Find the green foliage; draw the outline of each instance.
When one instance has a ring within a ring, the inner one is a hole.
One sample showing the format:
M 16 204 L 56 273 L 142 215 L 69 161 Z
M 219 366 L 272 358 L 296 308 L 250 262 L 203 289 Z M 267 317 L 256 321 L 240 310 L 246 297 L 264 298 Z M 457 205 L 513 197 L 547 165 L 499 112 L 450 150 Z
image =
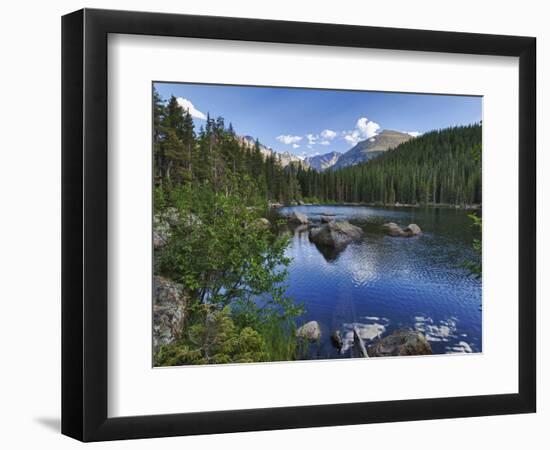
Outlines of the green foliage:
M 206 313 L 202 310 L 201 321 L 190 326 L 184 339 L 179 342 L 163 346 L 155 357 L 155 366 L 169 366 L 189 364 L 205 364 L 238 363 L 265 361 L 267 357 L 264 339 L 258 332 L 249 327 L 237 328 L 231 318 L 229 307 L 221 310 Z
M 482 274 L 482 245 L 481 240 L 482 222 L 482 218 L 473 213 L 468 216 L 472 221 L 472 225 L 479 233 L 479 237 L 474 238 L 472 245 L 473 250 L 475 255 L 473 259 L 469 260 L 464 263 L 464 267 L 470 271 L 476 278 L 481 278 Z
M 244 204 L 241 196 L 218 193 L 208 186 L 196 189 L 191 186 L 183 186 L 171 191 L 171 202 L 177 210 L 180 220 L 172 229 L 172 236 L 167 246 L 157 254 L 157 272 L 183 284 L 195 294 L 200 303 L 210 302 L 224 306 L 237 301 L 242 302 L 266 293 L 272 302 L 280 302 L 284 289 L 280 285 L 286 277 L 285 267 L 290 261 L 283 255 L 288 241 L 282 238 L 276 238 L 269 230 L 257 224 L 259 216 L 258 209 Z
M 286 266 L 291 262 L 284 254 L 289 242 L 288 237 L 278 237 L 259 220 L 267 214 L 267 202 L 272 201 L 289 201 L 301 198 L 295 166 L 284 170 L 275 158 L 262 156 L 259 141 L 252 145 L 236 136 L 232 126 L 226 127 L 222 118 L 213 119 L 208 115 L 205 126 L 195 133 L 193 122 L 188 112 L 183 110 L 173 96 L 165 103 L 154 90 L 154 209 L 160 223 L 168 216 L 169 230 L 166 246 L 155 250 L 154 272 L 183 284 L 192 298 L 188 305 L 187 320 L 181 341 L 161 348 L 155 357 L 156 365 L 170 365 L 285 360 L 294 359 L 295 347 L 294 320 L 303 311 L 285 293 Z
M 481 125 L 473 125 L 430 132 L 402 144 L 367 162 L 338 170 L 330 170 L 320 173 L 309 170 L 299 170 L 297 174 L 303 196 L 319 198 L 324 202 L 357 202 L 391 204 L 397 202 L 409 204 L 455 204 L 459 205 L 481 203 Z

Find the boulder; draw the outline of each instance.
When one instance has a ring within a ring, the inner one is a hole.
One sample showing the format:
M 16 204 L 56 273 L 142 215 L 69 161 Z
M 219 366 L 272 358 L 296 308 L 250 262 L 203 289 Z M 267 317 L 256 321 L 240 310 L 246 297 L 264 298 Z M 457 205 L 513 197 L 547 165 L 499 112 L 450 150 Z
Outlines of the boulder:
M 258 228 L 267 229 L 269 229 L 271 225 L 268 219 L 261 217 L 263 218 L 258 218 L 255 223 Z
M 320 217 L 321 223 L 329 223 L 335 220 L 335 216 L 320 215 L 322 216 Z
M 415 224 L 410 224 L 402 231 L 408 236 L 415 236 L 421 234 L 422 231 L 421 230 L 419 226 Z
M 153 349 L 156 353 L 161 345 L 169 344 L 180 338 L 181 334 L 186 317 L 186 309 L 188 297 L 183 286 L 166 278 L 158 276 L 154 276 L 153 281 Z
M 176 208 L 169 207 L 154 215 L 153 220 L 153 241 L 154 249 L 157 250 L 165 246 L 172 235 L 173 230 L 178 227 L 183 227 L 192 228 L 200 226 L 202 222 L 199 217 L 192 213 L 190 213 L 182 217 Z
M 362 237 L 363 235 L 363 229 L 353 225 L 346 221 L 338 222 L 332 221 L 328 223 L 310 230 L 309 237 L 311 241 L 319 245 L 337 249 L 341 249 L 347 246 L 351 242 Z
M 397 237 L 410 237 L 419 235 L 422 232 L 419 226 L 415 224 L 410 224 L 404 229 L 403 229 L 393 222 L 384 223 L 383 227 L 387 229 L 390 236 Z
M 390 236 L 403 236 L 403 230 L 396 224 L 392 222 L 391 222 L 383 224 L 385 225 L 382 226 L 387 229 Z
M 369 357 L 398 356 L 421 355 L 432 355 L 432 350 L 429 343 L 421 332 L 409 330 L 398 330 L 390 335 L 377 341 L 377 342 L 368 347 L 367 352 Z
M 170 225 L 167 220 L 163 217 L 159 215 L 155 215 L 153 218 L 153 245 L 155 250 L 163 248 L 167 243 L 172 234 Z
M 295 211 L 291 213 L 291 214 L 288 218 L 289 222 L 296 224 L 305 224 L 309 223 L 309 219 L 303 214 Z
M 296 331 L 296 337 L 304 339 L 310 341 L 314 342 L 315 341 L 319 341 L 321 337 L 321 329 L 319 323 L 316 321 L 311 321 L 299 327 Z

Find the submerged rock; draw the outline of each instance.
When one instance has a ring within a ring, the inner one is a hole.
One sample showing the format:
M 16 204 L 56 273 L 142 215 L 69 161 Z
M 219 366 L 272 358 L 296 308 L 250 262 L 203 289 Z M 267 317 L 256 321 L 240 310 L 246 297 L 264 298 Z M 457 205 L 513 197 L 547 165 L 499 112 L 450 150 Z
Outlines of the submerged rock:
M 163 277 L 155 276 L 153 279 L 153 349 L 156 353 L 161 345 L 169 344 L 180 338 L 186 316 L 187 297 L 184 287 L 180 284 Z
M 296 224 L 307 224 L 310 222 L 309 221 L 308 217 L 301 213 L 294 211 L 288 218 L 289 222 Z
M 336 249 L 344 249 L 350 242 L 363 236 L 363 229 L 353 225 L 346 221 L 338 222 L 332 221 L 328 223 L 310 230 L 309 237 L 311 241 L 319 245 L 329 247 Z
M 410 237 L 418 235 L 422 232 L 419 226 L 415 224 L 410 224 L 404 229 L 403 229 L 393 222 L 384 223 L 383 227 L 387 229 L 390 236 L 397 237 Z
M 316 321 L 311 321 L 299 327 L 296 331 L 296 337 L 308 340 L 309 341 L 319 341 L 321 337 L 321 329 L 319 323 Z
M 368 347 L 367 352 L 369 357 L 397 356 L 420 355 L 432 355 L 432 350 L 429 343 L 421 332 L 409 330 L 398 330 L 390 335 L 380 340 Z

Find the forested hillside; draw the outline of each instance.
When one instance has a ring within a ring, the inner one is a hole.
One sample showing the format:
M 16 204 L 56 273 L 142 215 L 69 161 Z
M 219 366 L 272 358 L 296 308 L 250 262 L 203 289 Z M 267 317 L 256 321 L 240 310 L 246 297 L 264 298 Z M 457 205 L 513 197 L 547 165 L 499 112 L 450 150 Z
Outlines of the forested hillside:
M 174 96 L 165 104 L 154 90 L 154 130 L 153 143 L 155 184 L 157 196 L 164 197 L 170 194 L 173 188 L 182 186 L 205 187 L 226 195 L 240 195 L 243 201 L 250 204 L 269 200 L 286 203 L 301 198 L 295 168 L 292 163 L 284 169 L 274 155 L 266 156 L 262 154 L 259 142 L 252 146 L 237 136 L 231 124 L 226 126 L 223 118 L 212 119 L 208 116 L 205 126 L 196 131 L 191 115 L 179 106 Z
M 302 195 L 307 198 L 314 198 L 321 202 L 375 202 L 385 204 L 402 203 L 411 204 L 424 203 L 461 205 L 481 203 L 481 162 L 472 155 L 481 148 L 482 128 L 479 124 L 430 132 L 404 143 L 380 156 L 365 163 L 333 171 L 320 172 L 299 170 L 298 175 Z

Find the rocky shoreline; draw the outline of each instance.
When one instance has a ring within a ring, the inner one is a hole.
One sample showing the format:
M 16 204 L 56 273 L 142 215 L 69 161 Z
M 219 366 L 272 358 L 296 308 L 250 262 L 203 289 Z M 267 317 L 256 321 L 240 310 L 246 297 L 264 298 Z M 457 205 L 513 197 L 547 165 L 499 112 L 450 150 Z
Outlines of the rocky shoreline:
M 397 356 L 409 356 L 432 355 L 432 350 L 430 345 L 424 334 L 416 330 L 406 329 L 400 329 L 395 331 L 388 336 L 375 338 L 368 346 L 355 326 L 353 328 L 353 339 L 350 354 L 352 357 L 363 358 Z M 296 337 L 304 343 L 308 344 L 314 344 L 319 342 L 322 336 L 321 325 L 316 321 L 310 321 L 298 328 L 296 332 Z M 340 353 L 343 347 L 343 341 L 340 330 L 335 330 L 331 336 L 331 341 L 333 345 Z

